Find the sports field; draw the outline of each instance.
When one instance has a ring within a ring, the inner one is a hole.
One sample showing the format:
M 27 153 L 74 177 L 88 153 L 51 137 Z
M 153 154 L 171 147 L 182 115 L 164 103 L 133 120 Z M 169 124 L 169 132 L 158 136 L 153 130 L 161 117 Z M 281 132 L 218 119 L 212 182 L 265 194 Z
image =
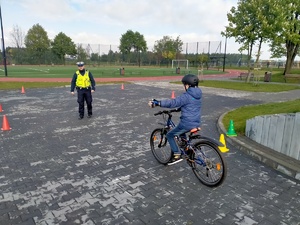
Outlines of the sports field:
M 121 68 L 116 66 L 101 66 L 85 65 L 86 69 L 90 70 L 95 78 L 119 78 L 120 76 L 131 77 L 146 77 L 169 76 L 180 75 L 176 73 L 176 68 L 164 67 L 138 67 L 134 66 L 124 67 L 124 75 L 121 75 Z M 11 66 L 7 66 L 7 73 L 9 77 L 32 78 L 70 78 L 74 73 L 77 69 L 76 65 L 72 66 L 43 66 L 36 65 L 20 66 L 13 66 L 9 65 Z M 188 74 L 186 73 L 198 74 L 198 68 L 190 68 L 188 69 L 180 69 L 180 74 Z M 225 74 L 220 70 L 204 70 L 204 74 Z M 5 77 L 5 71 L 3 65 L 0 69 L 0 77 Z

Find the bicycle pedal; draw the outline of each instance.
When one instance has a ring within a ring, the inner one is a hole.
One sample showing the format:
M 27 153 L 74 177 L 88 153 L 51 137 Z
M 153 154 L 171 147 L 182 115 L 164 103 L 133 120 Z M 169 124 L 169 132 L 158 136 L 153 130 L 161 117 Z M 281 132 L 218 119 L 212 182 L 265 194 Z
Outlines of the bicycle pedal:
M 182 158 L 188 160 L 190 158 L 186 155 L 184 154 L 183 153 Z

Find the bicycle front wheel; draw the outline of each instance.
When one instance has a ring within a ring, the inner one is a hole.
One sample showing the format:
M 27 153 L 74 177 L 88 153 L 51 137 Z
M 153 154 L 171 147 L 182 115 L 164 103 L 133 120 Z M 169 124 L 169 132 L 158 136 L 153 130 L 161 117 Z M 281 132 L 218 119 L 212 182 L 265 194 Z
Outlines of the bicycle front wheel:
M 191 154 L 190 159 L 193 171 L 197 178 L 205 185 L 211 187 L 215 187 L 221 185 L 225 179 L 227 174 L 227 167 L 226 163 L 217 146 L 209 141 L 203 140 L 205 141 L 200 141 L 194 144 L 193 149 L 195 150 Z
M 156 128 L 152 133 L 150 139 L 150 144 L 151 150 L 154 156 L 158 162 L 165 165 L 170 161 L 172 154 L 171 148 L 169 147 L 166 136 L 166 129 L 160 128 Z

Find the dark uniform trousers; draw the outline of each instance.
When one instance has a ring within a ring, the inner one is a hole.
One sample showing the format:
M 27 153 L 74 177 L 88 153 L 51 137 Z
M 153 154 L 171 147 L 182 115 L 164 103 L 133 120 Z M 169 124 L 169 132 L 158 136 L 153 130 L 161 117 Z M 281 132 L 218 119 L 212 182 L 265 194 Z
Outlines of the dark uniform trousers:
M 84 103 L 85 101 L 87 105 L 87 109 L 88 115 L 92 115 L 92 99 L 91 88 L 77 88 L 77 92 L 78 96 L 77 102 L 79 103 L 79 113 L 80 117 L 83 117 L 84 115 Z

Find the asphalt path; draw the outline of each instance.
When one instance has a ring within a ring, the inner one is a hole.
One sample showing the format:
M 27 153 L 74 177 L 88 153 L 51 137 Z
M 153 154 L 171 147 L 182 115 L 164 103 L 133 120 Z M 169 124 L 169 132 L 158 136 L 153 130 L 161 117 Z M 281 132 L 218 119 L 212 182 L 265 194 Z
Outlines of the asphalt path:
M 54 224 L 154 224 L 178 225 L 207 224 L 226 225 L 231 224 L 252 225 L 300 225 L 300 182 L 286 176 L 228 145 L 230 152 L 225 155 L 228 165 L 228 175 L 223 185 L 217 188 L 210 188 L 203 185 L 197 180 L 188 165 L 184 162 L 171 166 L 160 165 L 151 154 L 149 143 L 149 137 L 153 129 L 159 126 L 160 118 L 153 115 L 159 108 L 151 109 L 147 107 L 148 100 L 152 98 L 160 99 L 170 98 L 173 90 L 176 96 L 183 92 L 181 85 L 173 85 L 167 82 L 137 81 L 131 84 L 125 84 L 123 91 L 119 85 L 99 85 L 93 95 L 93 118 L 78 120 L 78 105 L 74 96 L 70 95 L 69 87 L 42 89 L 26 89 L 26 94 L 21 94 L 20 90 L 0 91 L 0 102 L 3 108 L 1 115 L 6 115 L 12 130 L 0 132 L 0 225 L 35 224 L 47 225 Z M 267 96 L 250 93 L 203 87 L 202 134 L 217 139 L 219 135 L 216 125 L 218 118 L 225 112 L 244 105 L 263 103 L 274 100 L 288 99 L 299 92 L 289 92 Z M 178 115 L 174 115 L 174 120 L 178 122 Z

